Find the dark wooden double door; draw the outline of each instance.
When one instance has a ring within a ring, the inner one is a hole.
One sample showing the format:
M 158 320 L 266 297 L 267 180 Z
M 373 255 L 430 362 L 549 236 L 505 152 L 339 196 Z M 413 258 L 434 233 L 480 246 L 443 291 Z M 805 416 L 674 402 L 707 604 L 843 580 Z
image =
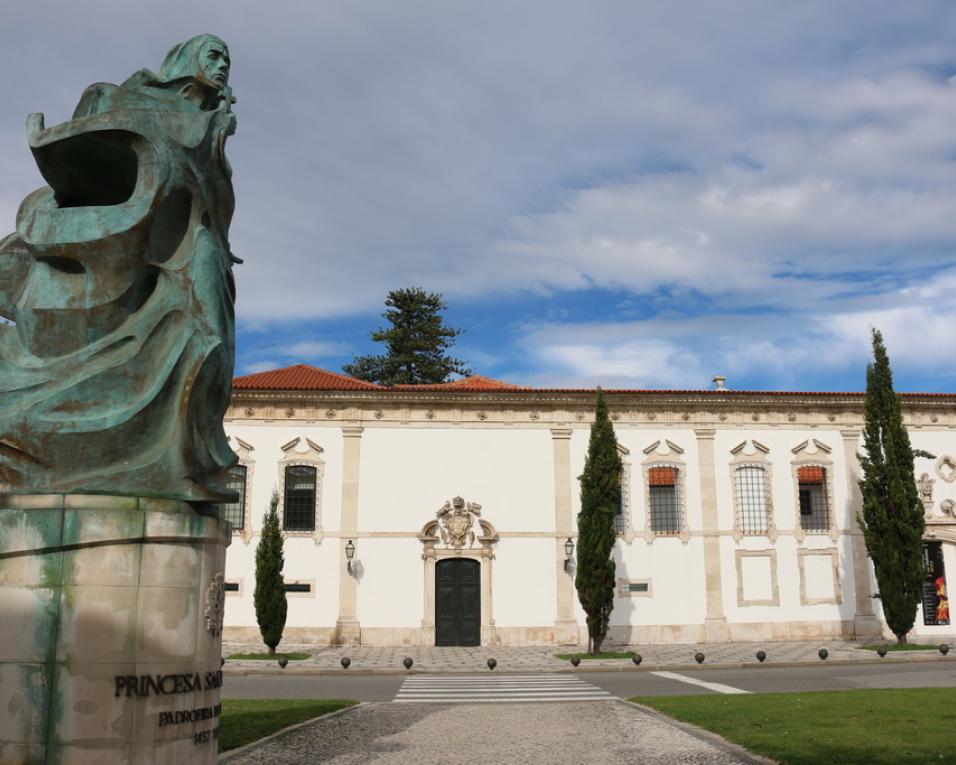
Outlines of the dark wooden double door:
M 480 562 L 470 559 L 456 558 L 438 561 L 436 565 L 436 646 L 480 646 Z

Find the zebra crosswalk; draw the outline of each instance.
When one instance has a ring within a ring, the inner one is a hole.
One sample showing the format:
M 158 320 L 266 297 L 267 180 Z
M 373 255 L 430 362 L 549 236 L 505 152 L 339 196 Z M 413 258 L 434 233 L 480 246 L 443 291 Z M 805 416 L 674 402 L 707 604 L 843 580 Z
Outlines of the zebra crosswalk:
M 407 677 L 398 691 L 394 701 L 405 703 L 479 703 L 552 702 L 601 701 L 614 700 L 614 696 L 595 686 L 574 676 L 565 674 L 531 675 L 419 676 Z

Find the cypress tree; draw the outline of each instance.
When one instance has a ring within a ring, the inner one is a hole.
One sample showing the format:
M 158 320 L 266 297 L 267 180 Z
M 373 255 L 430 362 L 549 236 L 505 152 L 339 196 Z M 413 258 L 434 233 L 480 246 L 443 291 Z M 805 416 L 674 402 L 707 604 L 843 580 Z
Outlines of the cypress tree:
M 443 383 L 453 374 L 466 375 L 470 373 L 463 362 L 444 353 L 462 331 L 445 325 L 440 312 L 448 308 L 440 294 L 427 292 L 419 286 L 389 291 L 385 304 L 388 309 L 382 315 L 392 326 L 370 333 L 371 340 L 385 344 L 387 350 L 383 356 L 356 356 L 351 364 L 342 366 L 345 373 L 357 378 L 385 385 Z
M 613 608 L 615 581 L 615 564 L 611 556 L 615 542 L 614 518 L 621 501 L 621 488 L 620 479 L 622 464 L 614 432 L 603 393 L 599 387 L 596 397 L 595 421 L 591 428 L 588 450 L 583 474 L 579 478 L 581 486 L 581 510 L 577 517 L 578 535 L 578 550 L 575 583 L 579 600 L 586 615 L 589 639 L 589 650 L 595 654 L 599 652 L 608 630 L 609 618 Z
M 277 491 L 273 491 L 269 510 L 264 516 L 262 534 L 256 552 L 256 576 L 254 596 L 254 602 L 257 620 L 264 643 L 269 649 L 269 654 L 274 656 L 276 647 L 281 640 L 287 616 L 287 603 L 282 572 L 284 562 L 283 539 L 279 524 L 277 509 L 279 499 Z
M 900 644 L 905 644 L 907 634 L 914 624 L 925 574 L 923 556 L 924 510 L 919 498 L 914 469 L 914 456 L 931 456 L 911 448 L 909 437 L 903 424 L 900 397 L 894 392 L 890 364 L 880 331 L 873 329 L 872 334 L 874 361 L 868 367 L 865 403 L 864 454 L 859 455 L 863 476 L 859 483 L 863 499 L 863 507 L 859 519 L 869 556 L 873 562 L 885 620 Z

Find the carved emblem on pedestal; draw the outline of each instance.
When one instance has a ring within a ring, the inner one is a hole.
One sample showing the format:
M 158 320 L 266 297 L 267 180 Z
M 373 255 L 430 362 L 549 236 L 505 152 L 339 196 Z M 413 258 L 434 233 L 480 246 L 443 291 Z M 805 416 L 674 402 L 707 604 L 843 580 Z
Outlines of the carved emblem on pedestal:
M 933 487 L 935 480 L 931 478 L 928 473 L 924 472 L 920 476 L 917 483 L 920 499 L 927 511 L 930 509 L 933 503 Z
M 460 496 L 456 496 L 453 500 L 447 501 L 436 514 L 438 521 L 438 530 L 443 543 L 455 549 L 460 549 L 466 545 L 470 547 L 474 544 L 475 536 L 473 529 L 474 521 L 481 513 L 481 505 L 473 502 L 467 502 Z
M 225 594 L 223 573 L 215 574 L 206 591 L 204 615 L 207 630 L 214 636 L 219 636 L 222 632 L 224 616 Z

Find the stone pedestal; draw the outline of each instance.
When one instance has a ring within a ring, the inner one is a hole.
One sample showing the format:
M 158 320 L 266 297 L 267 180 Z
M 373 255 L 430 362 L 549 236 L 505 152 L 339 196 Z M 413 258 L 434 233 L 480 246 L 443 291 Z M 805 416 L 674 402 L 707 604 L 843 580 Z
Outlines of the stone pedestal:
M 5 765 L 54 762 L 64 764 L 214 763 L 217 757 L 224 556 L 230 540 L 228 525 L 182 502 L 132 497 L 51 494 L 47 495 L 0 495 L 0 760 Z

